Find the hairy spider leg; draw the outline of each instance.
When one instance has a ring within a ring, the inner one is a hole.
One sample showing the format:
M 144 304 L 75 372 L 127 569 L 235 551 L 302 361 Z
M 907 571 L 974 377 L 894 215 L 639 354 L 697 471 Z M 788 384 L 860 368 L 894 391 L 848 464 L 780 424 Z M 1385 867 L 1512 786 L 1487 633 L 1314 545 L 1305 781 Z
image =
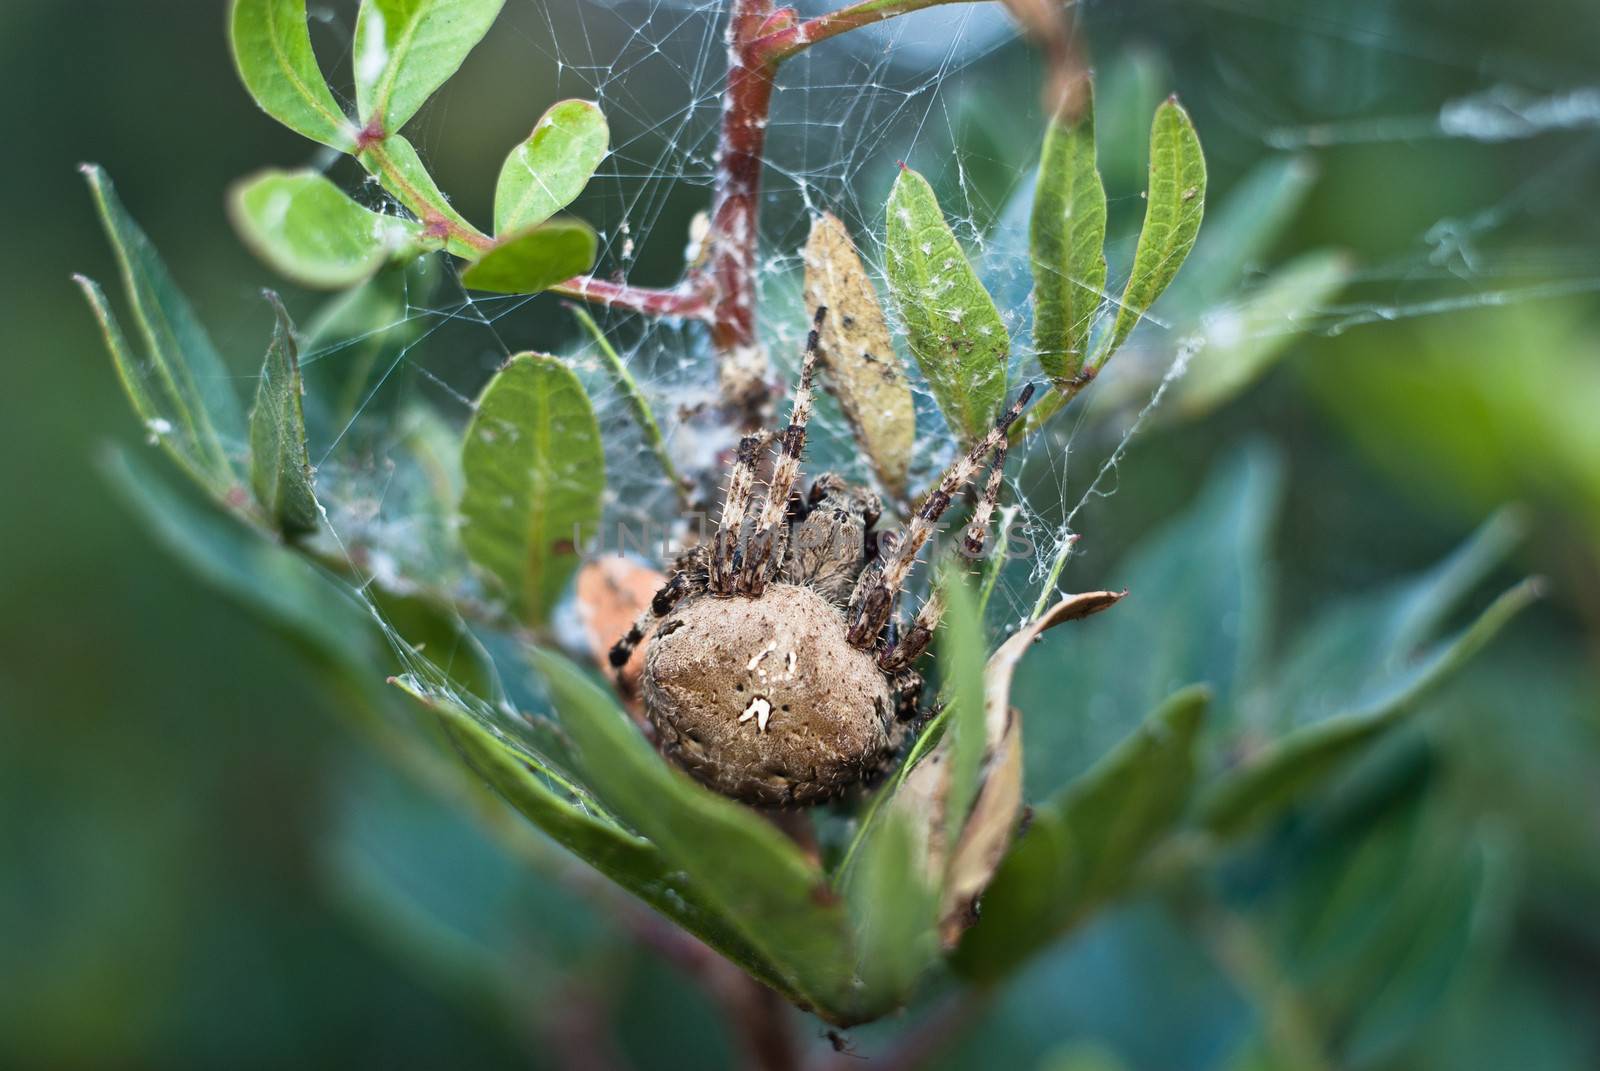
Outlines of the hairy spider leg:
M 757 454 L 764 439 L 760 434 L 752 434 L 741 438 L 730 477 L 711 557 L 709 590 L 716 596 L 732 596 L 741 556 L 740 539 L 753 489 Z
M 798 475 L 812 403 L 812 381 L 818 354 L 820 330 L 826 314 L 826 307 L 818 306 L 806 343 L 799 380 L 793 399 L 789 423 L 782 436 L 782 445 L 750 543 L 745 553 L 739 589 L 744 594 L 759 596 L 780 567 L 786 548 L 780 545 L 787 530 L 788 503 Z
M 942 594 L 936 589 L 919 609 L 911 625 L 900 638 L 891 642 L 879 656 L 879 666 L 887 672 L 894 672 L 914 664 L 926 650 L 942 619 L 944 604 Z M 1004 438 L 995 450 L 983 493 L 964 535 L 963 552 L 970 561 L 981 555 L 987 540 L 989 523 L 998 501 L 1007 453 L 1006 442 Z
M 851 621 L 849 643 L 864 649 L 873 645 L 893 611 L 893 604 L 922 548 L 932 536 L 939 519 L 952 503 L 959 490 L 981 470 L 984 459 L 1003 445 L 1010 427 L 1018 418 L 1035 391 L 1029 383 L 990 432 L 965 455 L 953 462 L 906 528 L 905 535 L 886 559 L 881 573 L 872 585 L 857 587 L 848 615 Z
M 649 605 L 640 615 L 625 635 L 613 645 L 608 655 L 609 662 L 621 681 L 621 672 L 656 621 L 664 617 L 695 588 L 692 572 L 681 562 L 666 583 L 655 593 Z

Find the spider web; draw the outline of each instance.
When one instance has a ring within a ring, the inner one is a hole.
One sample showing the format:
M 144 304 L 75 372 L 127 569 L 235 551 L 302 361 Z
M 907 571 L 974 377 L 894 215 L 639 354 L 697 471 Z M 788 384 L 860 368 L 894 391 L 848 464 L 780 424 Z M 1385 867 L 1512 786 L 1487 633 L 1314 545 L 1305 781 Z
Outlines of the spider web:
M 1584 71 L 1510 55 L 1484 57 L 1452 49 L 1439 26 L 1408 25 L 1385 6 L 1300 10 L 1260 0 L 1211 0 L 1182 7 L 1134 3 L 1085 11 L 1092 42 L 1107 75 L 1128 43 L 1141 40 L 1163 58 L 1169 83 L 1202 108 L 1196 113 L 1211 169 L 1213 206 L 1254 162 L 1360 143 L 1402 146 L 1443 138 L 1478 144 L 1496 166 L 1537 143 L 1544 161 L 1510 184 L 1367 257 L 1339 298 L 1254 331 L 1337 335 L 1373 324 L 1600 290 L 1600 265 L 1593 256 L 1596 209 L 1579 195 L 1579 177 L 1600 151 L 1600 88 L 1583 86 Z M 812 215 L 826 209 L 844 220 L 876 278 L 883 279 L 883 205 L 900 160 L 925 173 L 1003 313 L 1015 341 L 1012 385 L 1040 375 L 1031 352 L 1026 219 L 1041 127 L 1040 62 L 994 3 L 934 8 L 825 42 L 783 66 L 771 113 L 762 203 L 761 332 L 778 374 L 791 383 L 807 318 L 800 296 L 801 250 Z M 430 570 L 470 600 L 482 597 L 463 563 L 429 558 L 444 518 L 418 519 L 403 440 L 416 427 L 393 416 L 420 401 L 458 436 L 488 375 L 513 352 L 531 349 L 566 355 L 590 388 L 606 445 L 608 482 L 602 545 L 620 530 L 666 533 L 677 503 L 596 349 L 554 297 L 472 297 L 446 269 L 432 286 L 409 289 L 403 311 L 378 331 L 409 330 L 364 381 L 357 406 L 314 444 L 334 537 L 363 574 L 389 587 Z M 711 202 L 726 47 L 723 1 L 511 0 L 485 48 L 545 72 L 538 102 L 514 105 L 523 125 L 560 97 L 596 99 L 612 126 L 612 151 L 572 212 L 594 224 L 602 240 L 596 274 L 654 286 L 675 282 L 691 240 L 691 215 Z M 1054 564 L 1067 554 L 1081 509 L 1120 486 L 1119 461 L 1205 346 L 1203 327 L 1233 312 L 1261 277 L 1258 263 L 1236 288 L 1191 323 L 1165 321 L 1159 304 L 1117 363 L 1130 369 L 1114 402 L 1092 391 L 1010 464 L 1006 517 L 1035 553 L 1002 573 L 993 608 L 1011 624 L 1026 618 Z M 596 317 L 639 381 L 683 470 L 715 470 L 731 434 L 702 417 L 715 389 L 711 350 L 701 327 L 597 310 Z M 473 87 L 493 84 L 475 59 L 408 132 L 449 189 L 443 157 L 485 108 Z M 871 477 L 836 406 L 822 398 L 812 422 L 805 472 L 833 469 L 864 483 Z M 912 486 L 925 486 L 953 455 L 954 443 L 907 354 L 917 395 L 918 443 Z M 1142 179 L 1115 187 L 1110 171 L 1112 292 L 1119 291 L 1137 234 Z M 421 657 L 385 622 L 396 650 L 417 675 L 445 689 L 452 651 Z M 1441 75 L 1427 84 L 1460 86 L 1431 99 L 1405 100 L 1391 90 L 1400 75 L 1420 66 Z M 313 11 L 330 40 L 348 42 L 354 12 L 343 7 Z M 341 368 L 362 338 L 306 352 L 305 365 Z M 471 165 L 492 176 L 503 147 L 483 147 Z M 1542 228 L 1550 238 L 1533 249 L 1511 236 Z M 498 700 L 517 707 L 520 683 L 503 680 Z M 366 186 L 369 204 L 385 205 L 383 192 Z M 1272 68 L 1301 64 L 1299 80 Z M 1289 98 L 1268 87 L 1298 85 Z

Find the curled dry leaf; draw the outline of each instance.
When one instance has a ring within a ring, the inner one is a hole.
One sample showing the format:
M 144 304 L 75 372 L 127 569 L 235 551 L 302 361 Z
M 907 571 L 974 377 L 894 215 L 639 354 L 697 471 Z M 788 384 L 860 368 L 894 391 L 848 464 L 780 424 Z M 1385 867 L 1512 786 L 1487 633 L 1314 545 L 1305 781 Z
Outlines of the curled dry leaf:
M 611 647 L 627 632 L 667 579 L 662 573 L 637 561 L 618 555 L 609 555 L 586 563 L 579 571 L 576 583 L 577 609 L 594 661 L 609 678 L 612 672 L 608 658 Z M 621 686 L 631 710 L 636 703 L 637 683 L 642 672 L 646 644 L 641 642 L 621 672 Z
M 805 249 L 805 302 L 809 308 L 824 306 L 828 311 L 820 334 L 819 357 L 827 372 L 827 382 L 886 489 L 897 498 L 904 495 L 915 430 L 913 399 L 902 362 L 893 347 L 887 321 L 872 283 L 842 222 L 825 212 L 814 220 Z
M 1077 620 L 1105 610 L 1123 598 L 1126 592 L 1101 591 L 1067 596 L 1008 639 L 989 659 L 985 674 L 986 749 L 981 785 L 943 875 L 940 933 L 946 947 L 953 947 L 963 931 L 976 920 L 976 904 L 1008 849 L 1022 809 L 1022 763 L 1021 718 L 1008 702 L 1015 667 L 1035 640 L 1045 631 L 1066 621 Z M 930 828 L 930 866 L 934 842 L 940 842 L 945 828 L 942 813 Z M 931 766 L 944 742 L 912 776 Z

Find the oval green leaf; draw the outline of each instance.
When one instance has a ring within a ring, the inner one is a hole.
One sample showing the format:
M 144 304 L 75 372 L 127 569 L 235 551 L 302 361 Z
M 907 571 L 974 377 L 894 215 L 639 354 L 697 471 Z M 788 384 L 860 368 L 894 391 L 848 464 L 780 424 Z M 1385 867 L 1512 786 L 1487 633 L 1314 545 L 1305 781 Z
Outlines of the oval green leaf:
M 1087 359 L 1090 332 L 1105 291 L 1107 268 L 1103 250 L 1106 230 L 1106 196 L 1097 165 L 1092 93 L 1087 99 L 1082 116 L 1074 120 L 1060 114 L 1052 119 L 1046 134 L 1030 224 L 1031 253 L 1035 300 L 1034 343 L 1043 371 L 1059 384 L 1068 384 L 1082 372 Z
M 283 275 L 306 286 L 327 289 L 341 289 L 364 281 L 389 261 L 416 254 L 425 244 L 422 226 L 413 221 L 379 214 L 359 205 L 324 176 L 312 171 L 267 171 L 243 181 L 233 189 L 230 199 L 231 216 L 239 233 L 256 254 Z
M 465 487 L 461 504 L 463 544 L 470 558 L 496 583 L 514 615 L 533 625 L 545 621 L 579 563 L 579 548 L 594 534 L 601 516 L 601 496 L 605 482 L 603 450 L 597 421 L 583 387 L 571 370 L 555 357 L 526 353 L 514 356 L 490 382 L 480 398 L 464 439 L 462 458 Z
M 1149 178 L 1146 213 L 1132 267 L 1112 331 L 1097 349 L 1091 371 L 1098 371 L 1117 350 L 1176 275 L 1196 241 L 1204 211 L 1207 178 L 1206 165 L 1197 134 L 1187 113 L 1172 96 L 1157 109 L 1151 129 Z
M 309 139 L 344 152 L 354 152 L 358 132 L 336 102 L 317 63 L 309 35 L 305 0 L 235 0 L 231 12 L 230 37 L 236 68 L 249 93 L 266 113 Z
M 314 493 L 314 473 L 308 456 L 302 402 L 303 389 L 293 324 L 277 295 L 269 291 L 266 295 L 275 312 L 274 332 L 264 359 L 254 405 L 250 416 L 251 482 L 257 501 L 274 525 L 288 538 L 315 532 L 321 512 Z
M 358 115 L 365 129 L 380 138 L 399 131 L 437 89 L 457 71 L 469 52 L 482 40 L 503 6 L 504 0 L 363 0 L 357 20 L 353 46 L 353 58 Z
M 954 434 L 964 443 L 974 441 L 989 431 L 1003 403 L 1006 387 L 1009 338 L 1001 316 L 946 222 L 930 184 L 917 172 L 903 168 L 892 190 L 887 209 L 887 273 L 891 292 L 907 331 L 909 345 Z
M 582 192 L 607 152 L 610 132 L 603 114 L 597 104 L 582 100 L 565 100 L 551 106 L 538 121 L 529 137 L 509 154 L 501 170 L 495 194 L 495 231 L 499 235 L 543 222 L 570 203 Z
M 589 270 L 595 260 L 598 244 L 594 230 L 576 220 L 552 220 L 505 236 L 461 273 L 462 282 L 469 288 L 496 293 L 513 294 L 537 293 Z

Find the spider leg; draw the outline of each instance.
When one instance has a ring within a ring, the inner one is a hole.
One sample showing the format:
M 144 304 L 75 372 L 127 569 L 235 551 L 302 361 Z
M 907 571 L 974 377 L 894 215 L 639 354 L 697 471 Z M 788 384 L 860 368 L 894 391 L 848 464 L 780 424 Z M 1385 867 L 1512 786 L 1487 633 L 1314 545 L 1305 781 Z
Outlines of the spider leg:
M 619 675 L 656 621 L 665 616 L 693 589 L 693 583 L 689 573 L 680 569 L 674 572 L 667 582 L 653 597 L 649 606 L 643 611 L 630 628 L 610 649 L 608 660 L 614 671 Z
M 990 432 L 965 455 L 952 464 L 909 523 L 904 537 L 885 559 L 881 575 L 874 583 L 859 585 L 848 612 L 851 622 L 849 640 L 856 647 L 867 648 L 873 643 L 891 614 L 894 601 L 922 548 L 933 535 L 938 520 L 949 507 L 960 489 L 978 473 L 986 456 L 999 450 L 1005 442 L 1010 427 L 1018 418 L 1034 392 L 1033 384 L 1028 384 Z M 979 506 L 985 525 L 990 507 Z
M 878 665 L 885 673 L 894 673 L 907 669 L 917 661 L 926 650 L 941 621 L 944 610 L 944 600 L 941 592 L 936 589 L 920 607 L 910 626 L 890 643 L 878 657 Z
M 995 451 L 991 463 L 991 469 L 981 498 L 975 508 L 965 534 L 962 550 L 969 560 L 978 558 L 982 553 L 987 539 L 989 523 L 997 504 L 1003 482 L 1004 466 L 1007 454 L 1007 441 L 1003 438 Z
M 798 385 L 794 394 L 789 423 L 782 436 L 782 445 L 750 543 L 745 553 L 737 589 L 742 593 L 758 597 L 782 563 L 786 547 L 780 546 L 787 531 L 788 504 L 798 475 L 812 403 L 812 381 L 818 354 L 820 328 L 826 314 L 826 307 L 818 307 L 808 336 Z
M 733 593 L 735 577 L 739 568 L 740 539 L 753 488 L 757 456 L 763 436 L 752 434 L 741 439 L 721 512 L 718 530 L 714 538 L 709 571 L 709 589 L 712 594 L 725 597 Z
M 923 676 L 915 671 L 906 670 L 896 675 L 891 682 L 896 698 L 896 720 L 901 723 L 915 723 L 921 715 L 919 707 L 925 684 Z

